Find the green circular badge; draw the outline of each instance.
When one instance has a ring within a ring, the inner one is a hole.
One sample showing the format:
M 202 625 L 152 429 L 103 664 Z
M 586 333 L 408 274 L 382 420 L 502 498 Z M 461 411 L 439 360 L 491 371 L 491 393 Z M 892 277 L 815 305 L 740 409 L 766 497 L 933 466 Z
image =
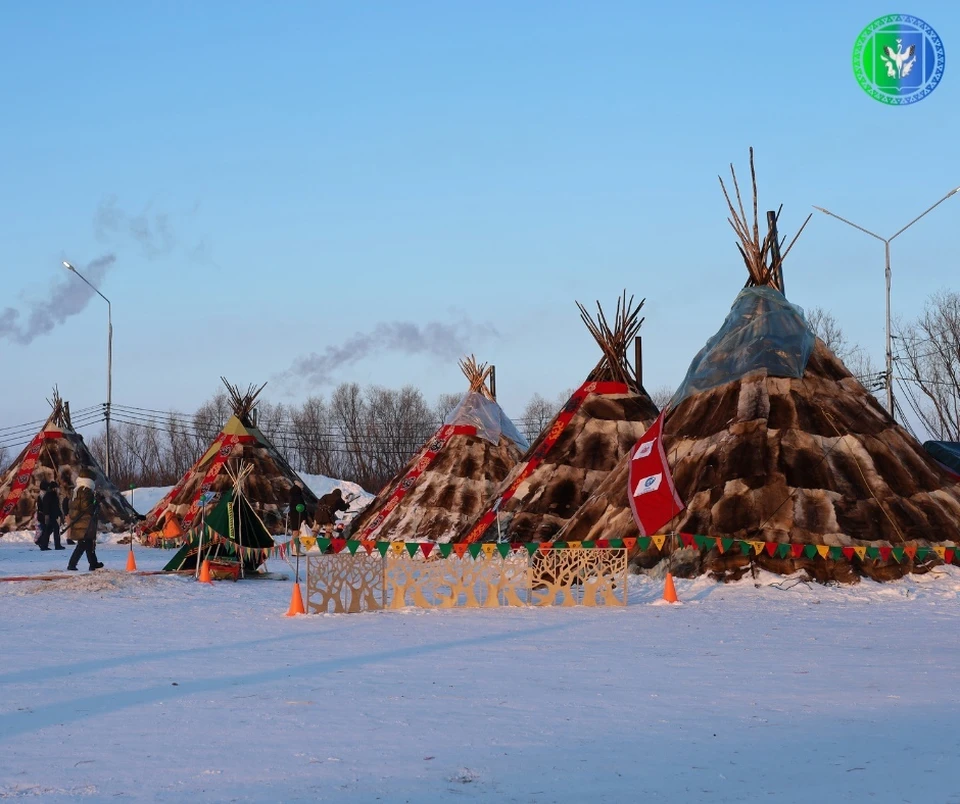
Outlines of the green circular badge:
M 911 15 L 895 14 L 878 18 L 865 27 L 856 40 L 853 52 L 853 68 L 858 83 L 874 99 L 890 105 L 908 105 L 923 99 L 936 88 L 943 76 L 945 57 L 943 43 L 934 29 L 922 20 Z

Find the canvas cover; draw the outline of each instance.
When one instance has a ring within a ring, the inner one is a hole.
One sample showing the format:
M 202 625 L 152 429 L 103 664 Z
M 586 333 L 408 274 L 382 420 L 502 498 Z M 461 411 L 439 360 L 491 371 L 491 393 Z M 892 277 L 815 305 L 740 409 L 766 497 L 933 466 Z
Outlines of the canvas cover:
M 529 444 L 496 402 L 476 390 L 467 393 L 461 401 L 448 415 L 444 421 L 445 425 L 462 425 L 474 427 L 477 436 L 495 445 L 499 442 L 501 434 L 510 440 L 523 452 L 529 448 Z
M 802 308 L 789 302 L 777 289 L 765 287 L 747 287 L 737 296 L 723 325 L 694 358 L 683 381 L 668 406 L 673 408 L 690 396 L 741 378 L 754 371 L 765 370 L 770 377 L 801 378 L 814 348 L 815 336 L 806 321 Z
M 923 444 L 924 449 L 945 469 L 960 481 L 960 443 L 956 442 L 936 441 L 928 441 Z

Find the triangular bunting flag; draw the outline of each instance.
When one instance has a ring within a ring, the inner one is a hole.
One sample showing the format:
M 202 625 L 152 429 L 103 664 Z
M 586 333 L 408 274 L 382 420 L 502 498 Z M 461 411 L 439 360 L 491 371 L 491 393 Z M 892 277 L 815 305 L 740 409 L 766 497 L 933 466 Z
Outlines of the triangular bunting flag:
M 541 553 L 545 554 L 549 552 L 553 547 L 553 543 L 549 542 L 541 542 L 538 546 Z
M 903 547 L 892 548 L 892 554 L 894 558 L 898 563 L 902 563 L 903 561 L 905 551 Z
M 880 546 L 877 548 L 880 558 L 885 561 L 889 560 L 892 548 L 889 546 Z
M 841 551 L 842 555 L 848 560 L 852 560 L 855 552 L 853 547 L 843 547 Z
M 415 556 L 418 551 L 420 546 L 419 543 L 413 542 L 404 542 L 403 544 L 408 553 L 411 558 L 415 557 Z
M 523 543 L 510 543 L 510 549 L 518 552 L 526 547 Z
M 644 552 L 649 549 L 652 541 L 650 537 L 640 537 L 638 540 L 639 550 Z
M 435 544 L 431 542 L 424 542 L 420 544 L 420 548 L 424 558 L 428 558 L 433 549 Z
M 765 542 L 765 548 L 768 554 L 772 557 L 774 556 L 778 549 L 777 543 L 773 542 Z
M 855 546 L 854 551 L 858 557 L 861 561 L 865 558 L 866 550 L 866 546 Z
M 553 548 L 556 550 L 563 550 L 568 549 L 568 543 L 559 541 L 553 543 Z M 620 541 L 618 540 L 611 540 L 611 546 L 614 546 L 612 541 Z
M 360 546 L 360 542 L 356 540 L 347 540 L 346 545 L 350 555 L 354 555 L 357 551 Z
M 684 547 L 689 548 L 693 546 L 694 540 L 693 534 L 681 533 L 680 538 Z
M 468 546 L 468 550 L 472 558 L 476 559 L 481 551 L 483 544 L 478 542 L 474 542 Z
M 753 546 L 751 542 L 745 541 L 739 541 L 739 548 L 742 554 L 746 556 L 750 556 L 753 550 Z
M 453 546 L 449 543 L 442 543 L 438 545 L 442 558 L 448 558 L 452 551 Z
M 314 537 L 310 537 L 302 536 L 299 540 L 305 551 L 309 551 L 316 545 L 318 540 Z M 322 548 L 321 551 L 326 548 Z
M 948 564 L 952 564 L 954 560 L 955 552 L 954 548 L 950 547 L 945 549 L 944 556 L 944 561 Z
M 866 554 L 868 559 L 875 560 L 880 557 L 880 549 L 875 546 L 871 546 L 867 548 Z
M 458 557 L 462 559 L 467 551 L 468 545 L 465 543 L 458 543 L 453 545 L 453 549 L 455 553 Z
M 530 556 L 537 552 L 539 545 L 534 542 L 529 542 L 524 544 L 524 546 Z
M 582 549 L 586 550 L 590 550 L 596 548 L 596 543 L 593 541 L 585 541 L 581 543 Z M 649 543 L 649 538 L 648 541 Z
M 764 542 L 756 541 L 751 541 L 749 543 L 757 555 L 761 555 L 764 550 L 765 545 Z
M 323 554 L 330 547 L 331 541 L 329 538 L 324 537 L 322 538 L 317 538 L 315 541 L 317 547 Z
M 400 556 L 404 551 L 405 547 L 404 542 L 397 541 L 395 542 L 391 542 L 391 549 L 395 555 Z
M 917 561 L 924 561 L 929 554 L 930 549 L 925 547 L 917 547 L 915 557 Z
M 803 554 L 804 549 L 805 545 L 801 544 L 791 544 L 791 551 L 792 557 L 796 558 L 800 558 Z
M 777 553 L 780 558 L 787 558 L 791 553 L 791 545 L 784 543 L 779 544 L 777 549 Z
M 842 547 L 836 546 L 832 546 L 828 548 L 829 553 L 829 557 L 834 560 L 839 560 L 844 557 L 844 551 Z M 851 554 L 852 556 L 852 549 Z
M 818 553 L 816 545 L 809 544 L 805 546 L 804 551 L 804 555 L 809 559 L 815 559 Z
M 381 557 L 385 556 L 391 546 L 390 542 L 382 541 L 377 541 L 376 544 L 377 549 Z
M 710 540 L 706 536 L 702 535 L 695 535 L 694 540 L 697 546 L 701 549 L 707 549 Z
M 829 546 L 825 545 L 816 545 L 817 552 L 821 558 L 827 558 L 830 548 Z
M 916 556 L 918 548 L 916 544 L 907 544 L 903 549 L 903 551 L 907 557 L 908 557 L 912 560 Z
M 657 534 L 651 537 L 654 545 L 658 551 L 662 551 L 666 540 L 666 534 Z
M 938 545 L 933 547 L 933 549 L 937 556 L 942 559 L 944 559 L 945 549 L 942 545 Z
M 722 538 L 721 542 L 724 552 L 728 551 L 733 548 L 736 540 L 729 538 Z
M 609 542 L 610 547 L 616 549 L 621 549 L 623 546 L 623 539 L 610 539 Z
M 717 549 L 719 553 L 723 554 L 725 551 L 724 540 L 719 537 L 715 537 L 714 544 Z
M 345 548 L 346 544 L 346 540 L 342 538 L 334 538 L 330 540 L 333 551 L 336 555 L 340 552 Z
M 511 544 L 504 542 L 497 544 L 497 549 L 499 553 L 502 558 L 506 558 L 509 554 L 511 550 Z
M 372 540 L 362 540 L 361 543 L 367 554 L 371 555 L 373 550 L 376 546 L 376 542 Z
M 496 543 L 483 543 L 482 548 L 486 558 L 491 558 L 496 551 L 497 547 Z
M 582 549 L 582 541 L 568 541 L 567 544 L 567 549 L 572 550 L 578 550 Z M 634 538 L 634 542 L 636 541 Z

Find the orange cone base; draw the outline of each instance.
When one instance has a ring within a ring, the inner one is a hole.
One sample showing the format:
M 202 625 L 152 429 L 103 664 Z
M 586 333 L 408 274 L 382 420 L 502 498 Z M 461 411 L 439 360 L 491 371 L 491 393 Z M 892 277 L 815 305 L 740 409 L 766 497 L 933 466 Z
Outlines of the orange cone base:
M 679 603 L 672 575 L 668 572 L 665 579 L 665 585 L 664 589 L 663 600 L 669 603 Z
M 299 583 L 295 582 L 293 586 L 290 605 L 286 616 L 295 616 L 299 614 L 306 614 Z
M 202 583 L 212 583 L 210 573 L 209 560 L 204 560 L 201 566 L 200 575 L 198 580 Z
M 128 556 L 126 566 L 126 572 L 137 572 L 137 567 L 135 557 L 132 550 L 128 552 Z

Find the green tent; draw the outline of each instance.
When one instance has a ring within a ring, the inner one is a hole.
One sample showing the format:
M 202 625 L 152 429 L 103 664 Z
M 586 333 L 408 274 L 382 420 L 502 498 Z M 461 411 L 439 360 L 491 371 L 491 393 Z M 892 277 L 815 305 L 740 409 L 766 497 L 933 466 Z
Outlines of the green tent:
M 233 488 L 224 491 L 216 507 L 206 518 L 202 528 L 190 532 L 187 542 L 165 567 L 166 571 L 190 570 L 198 567 L 198 555 L 203 552 L 199 562 L 206 559 L 217 559 L 236 562 L 242 553 L 245 572 L 254 572 L 266 559 L 268 550 L 274 546 L 274 542 L 267 528 L 242 494 L 237 497 Z

